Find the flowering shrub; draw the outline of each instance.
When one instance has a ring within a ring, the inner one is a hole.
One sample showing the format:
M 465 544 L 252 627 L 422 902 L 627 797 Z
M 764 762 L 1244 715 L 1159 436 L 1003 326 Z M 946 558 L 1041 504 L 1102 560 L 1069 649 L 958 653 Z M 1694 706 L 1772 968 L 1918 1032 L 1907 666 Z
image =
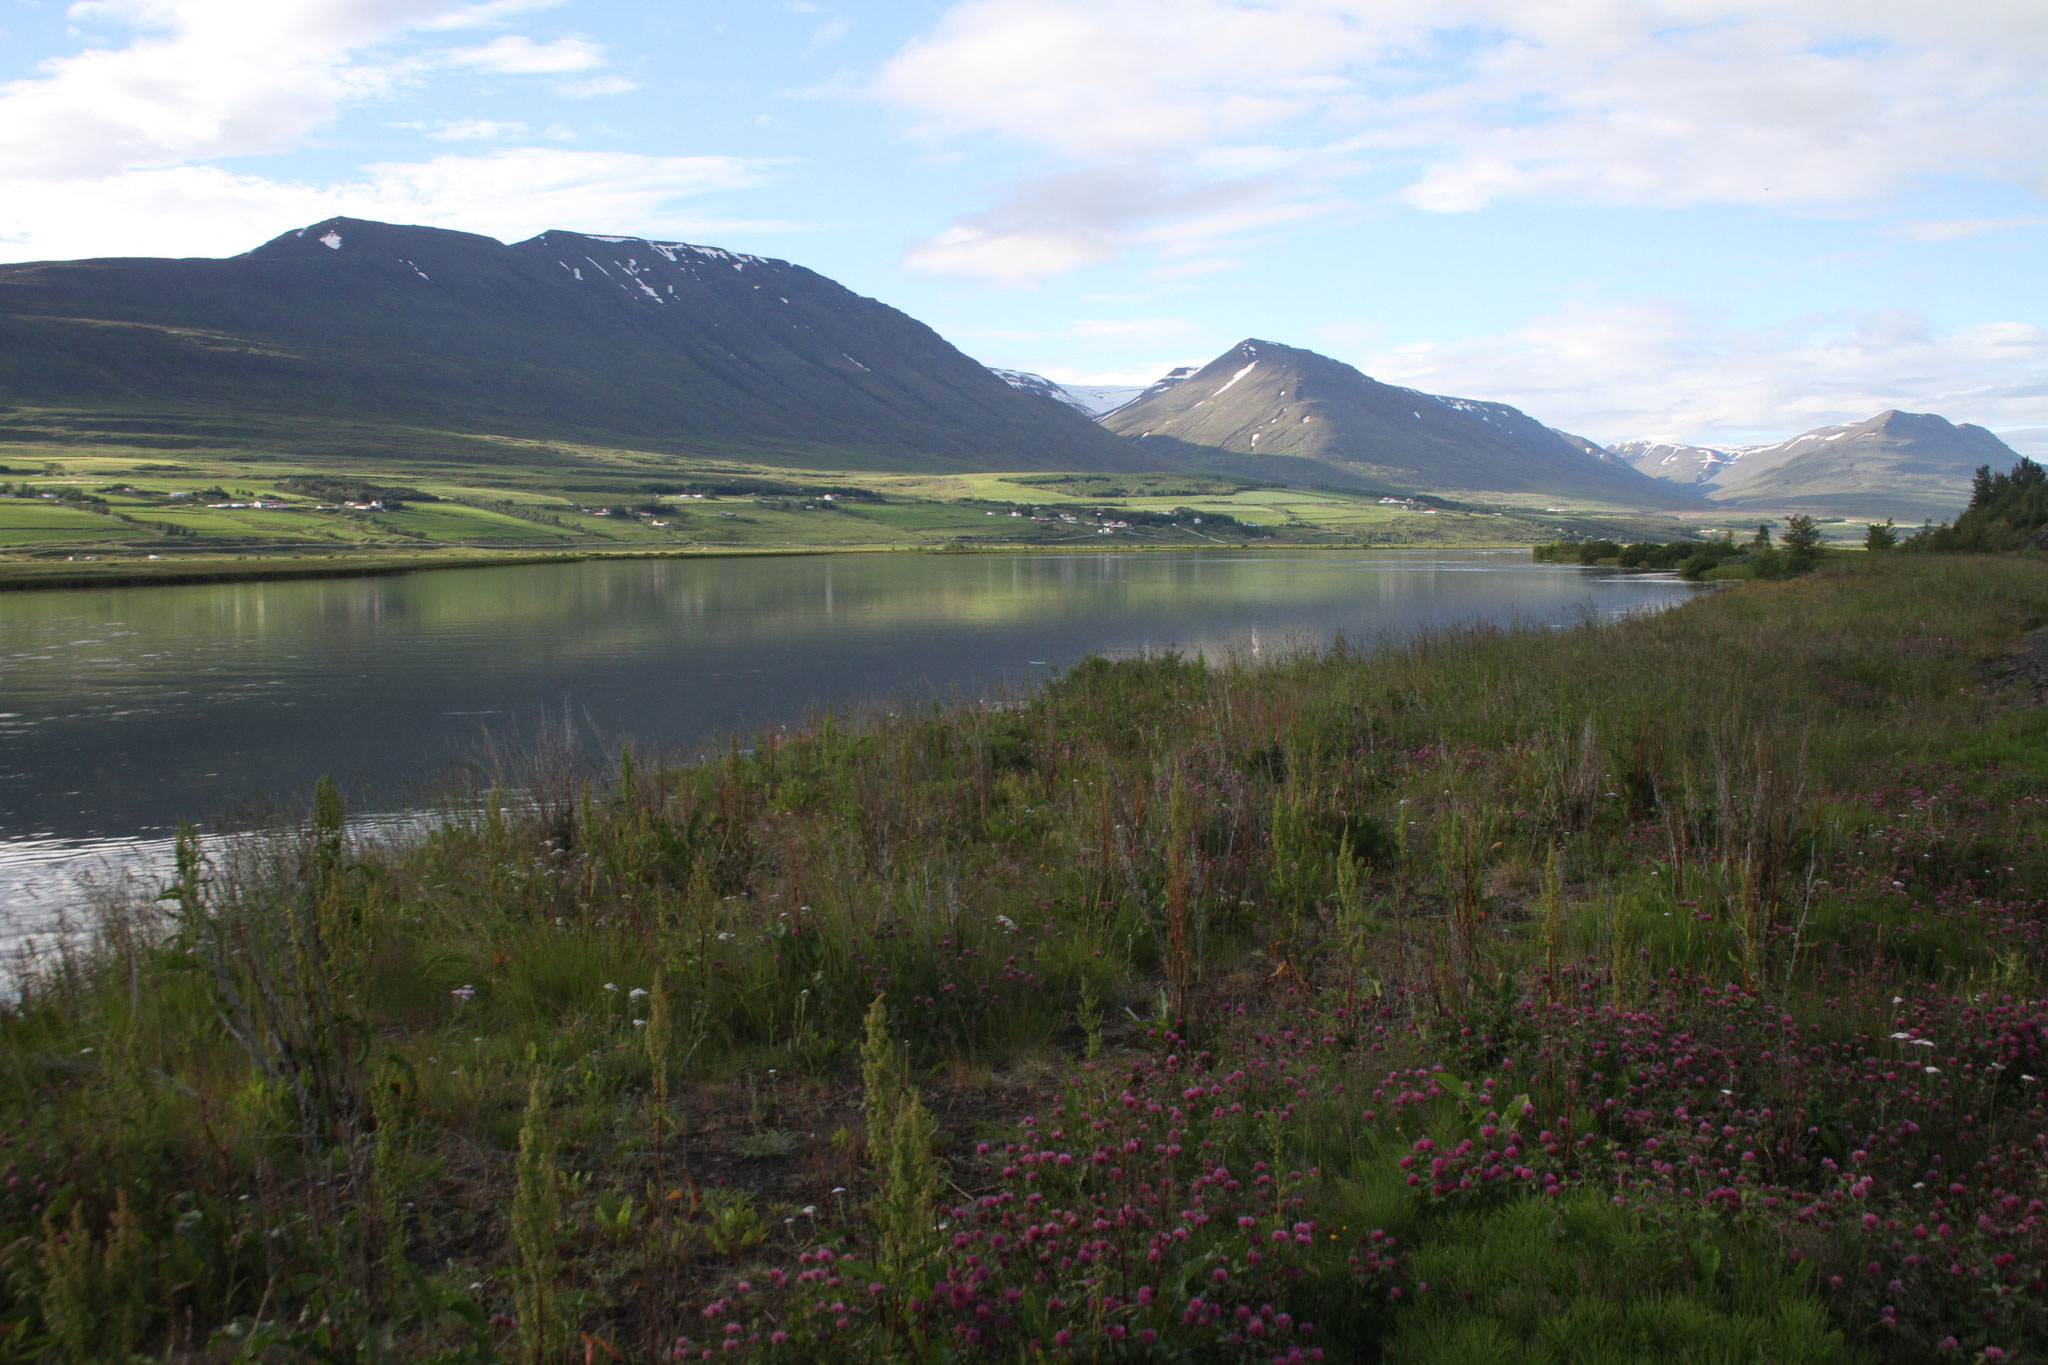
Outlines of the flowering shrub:
M 767 1277 L 775 1293 L 717 1341 L 716 1349 L 777 1349 L 830 1358 L 911 1348 L 990 1358 L 1174 1354 L 1202 1360 L 1321 1361 L 1317 1308 L 1332 1298 L 1389 1306 L 1401 1298 L 1404 1251 L 1384 1229 L 1359 1232 L 1318 1223 L 1308 1212 L 1323 1173 L 1261 1158 L 1301 1147 L 1299 1106 L 1322 1087 L 1322 1056 L 1337 1040 L 1293 1033 L 1247 1036 L 1227 1054 L 1169 1052 L 1120 1070 L 1088 1066 L 1073 1078 L 1054 1111 L 1024 1123 L 1020 1140 L 976 1148 L 974 1173 L 988 1192 L 942 1211 L 940 1251 L 912 1282 L 861 1284 L 871 1268 L 824 1246 L 803 1252 L 794 1275 L 778 1269 Z M 683 1355 L 714 1349 L 700 1341 L 682 1341 Z M 744 1305 L 712 1304 L 723 1318 Z

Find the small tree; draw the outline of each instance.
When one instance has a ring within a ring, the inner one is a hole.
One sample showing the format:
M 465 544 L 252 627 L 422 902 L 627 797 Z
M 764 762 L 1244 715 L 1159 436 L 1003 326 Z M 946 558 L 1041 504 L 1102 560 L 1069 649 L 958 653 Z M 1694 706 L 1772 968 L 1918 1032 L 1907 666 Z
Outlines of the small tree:
M 1896 548 L 1898 541 L 1897 531 L 1892 520 L 1888 518 L 1883 525 L 1871 524 L 1867 525 L 1864 549 L 1870 552 L 1885 552 Z
M 1783 551 L 1795 570 L 1809 568 L 1818 560 L 1822 536 L 1817 523 L 1812 516 L 1801 514 L 1790 517 L 1782 542 Z

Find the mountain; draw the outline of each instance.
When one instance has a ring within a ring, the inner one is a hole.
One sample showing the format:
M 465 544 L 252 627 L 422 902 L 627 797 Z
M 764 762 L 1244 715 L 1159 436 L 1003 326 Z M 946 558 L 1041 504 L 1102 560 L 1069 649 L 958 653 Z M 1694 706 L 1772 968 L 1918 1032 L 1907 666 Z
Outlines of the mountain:
M 1862 423 L 1818 428 L 1777 444 L 1718 449 L 1635 440 L 1609 448 L 1611 453 L 1645 474 L 1697 489 L 1721 505 L 1826 510 L 1853 516 L 1952 516 L 1968 499 L 1972 474 L 1983 464 L 2004 471 L 2017 461 L 2017 454 L 1989 430 L 1970 424 L 1955 425 L 1940 416 L 1888 410 Z
M 112 426 L 173 441 L 230 429 L 267 441 L 327 438 L 339 424 L 397 455 L 463 433 L 534 442 L 609 444 L 669 455 L 734 458 L 788 466 L 890 469 L 1132 469 L 1146 459 L 1081 414 L 1019 392 L 915 320 L 796 264 L 704 246 L 554 231 L 509 246 L 476 234 L 338 218 L 300 228 L 233 259 L 107 259 L 0 266 L 0 409 L 15 407 L 14 420 Z
M 1064 385 L 1036 373 L 990 367 L 992 373 L 1022 392 L 1035 394 L 1063 404 L 1093 419 L 1115 410 L 1145 392 L 1143 388 L 1132 386 L 1104 386 Z
M 1098 418 L 1127 404 L 1146 392 L 1144 387 L 1129 385 L 1061 385 L 1065 392 L 1093 415 Z
M 1733 457 L 1731 451 L 1676 443 L 1637 440 L 1606 447 L 1608 454 L 1648 476 L 1687 486 L 1711 483 L 1716 475 Z
M 1150 386 L 1137 392 L 1129 402 L 1134 402 L 1141 398 L 1148 399 L 1164 394 L 1194 375 L 1202 367 L 1191 366 L 1175 367 Z
M 1248 339 L 1194 372 L 1175 371 L 1135 401 L 1104 418 L 1104 425 L 1162 452 L 1175 442 L 1260 456 L 1319 462 L 1334 473 L 1393 491 L 1438 492 L 1485 491 L 1570 496 L 1644 506 L 1669 506 L 1690 501 L 1688 496 L 1584 448 L 1592 443 L 1564 436 L 1507 405 L 1436 396 L 1376 382 L 1348 365 L 1310 351 Z
M 1043 376 L 1034 373 L 990 367 L 990 372 L 1020 392 L 1039 396 L 1061 404 L 1093 420 L 1096 411 L 1065 387 Z
M 1847 510 L 1866 507 L 1872 515 L 1910 501 L 1920 511 L 1929 503 L 1952 514 L 1967 503 L 1973 471 L 1987 464 L 2002 473 L 2019 457 L 1990 431 L 1974 424 L 1955 425 L 1940 416 L 1888 410 L 1862 423 L 1817 429 L 1776 445 L 1741 449 L 1717 478 L 1713 499 L 1736 504 L 1826 505 Z

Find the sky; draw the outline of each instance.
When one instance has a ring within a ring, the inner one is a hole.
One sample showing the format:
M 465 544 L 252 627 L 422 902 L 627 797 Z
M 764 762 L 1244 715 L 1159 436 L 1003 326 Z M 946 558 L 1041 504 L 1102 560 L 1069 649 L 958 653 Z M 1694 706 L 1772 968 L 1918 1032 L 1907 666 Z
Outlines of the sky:
M 553 228 L 711 244 L 796 261 L 920 318 L 976 359 L 1077 384 L 1141 384 L 1253 337 L 1319 350 L 1390 383 L 1507 403 L 1603 443 L 1643 438 L 1721 445 L 1771 440 L 1895 407 L 1984 424 L 2026 453 L 2048 453 L 2048 29 L 2039 0 L 843 0 L 0 0 L 0 261 L 135 255 L 227 256 L 334 214 L 463 229 L 513 241 Z

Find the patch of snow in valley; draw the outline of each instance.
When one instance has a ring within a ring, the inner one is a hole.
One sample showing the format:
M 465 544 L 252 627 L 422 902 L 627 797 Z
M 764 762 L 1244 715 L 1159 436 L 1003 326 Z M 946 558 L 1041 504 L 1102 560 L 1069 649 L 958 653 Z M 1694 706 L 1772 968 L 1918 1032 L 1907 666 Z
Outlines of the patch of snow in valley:
M 339 250 L 343 243 L 342 236 L 338 231 L 331 229 L 316 240 L 333 250 Z

